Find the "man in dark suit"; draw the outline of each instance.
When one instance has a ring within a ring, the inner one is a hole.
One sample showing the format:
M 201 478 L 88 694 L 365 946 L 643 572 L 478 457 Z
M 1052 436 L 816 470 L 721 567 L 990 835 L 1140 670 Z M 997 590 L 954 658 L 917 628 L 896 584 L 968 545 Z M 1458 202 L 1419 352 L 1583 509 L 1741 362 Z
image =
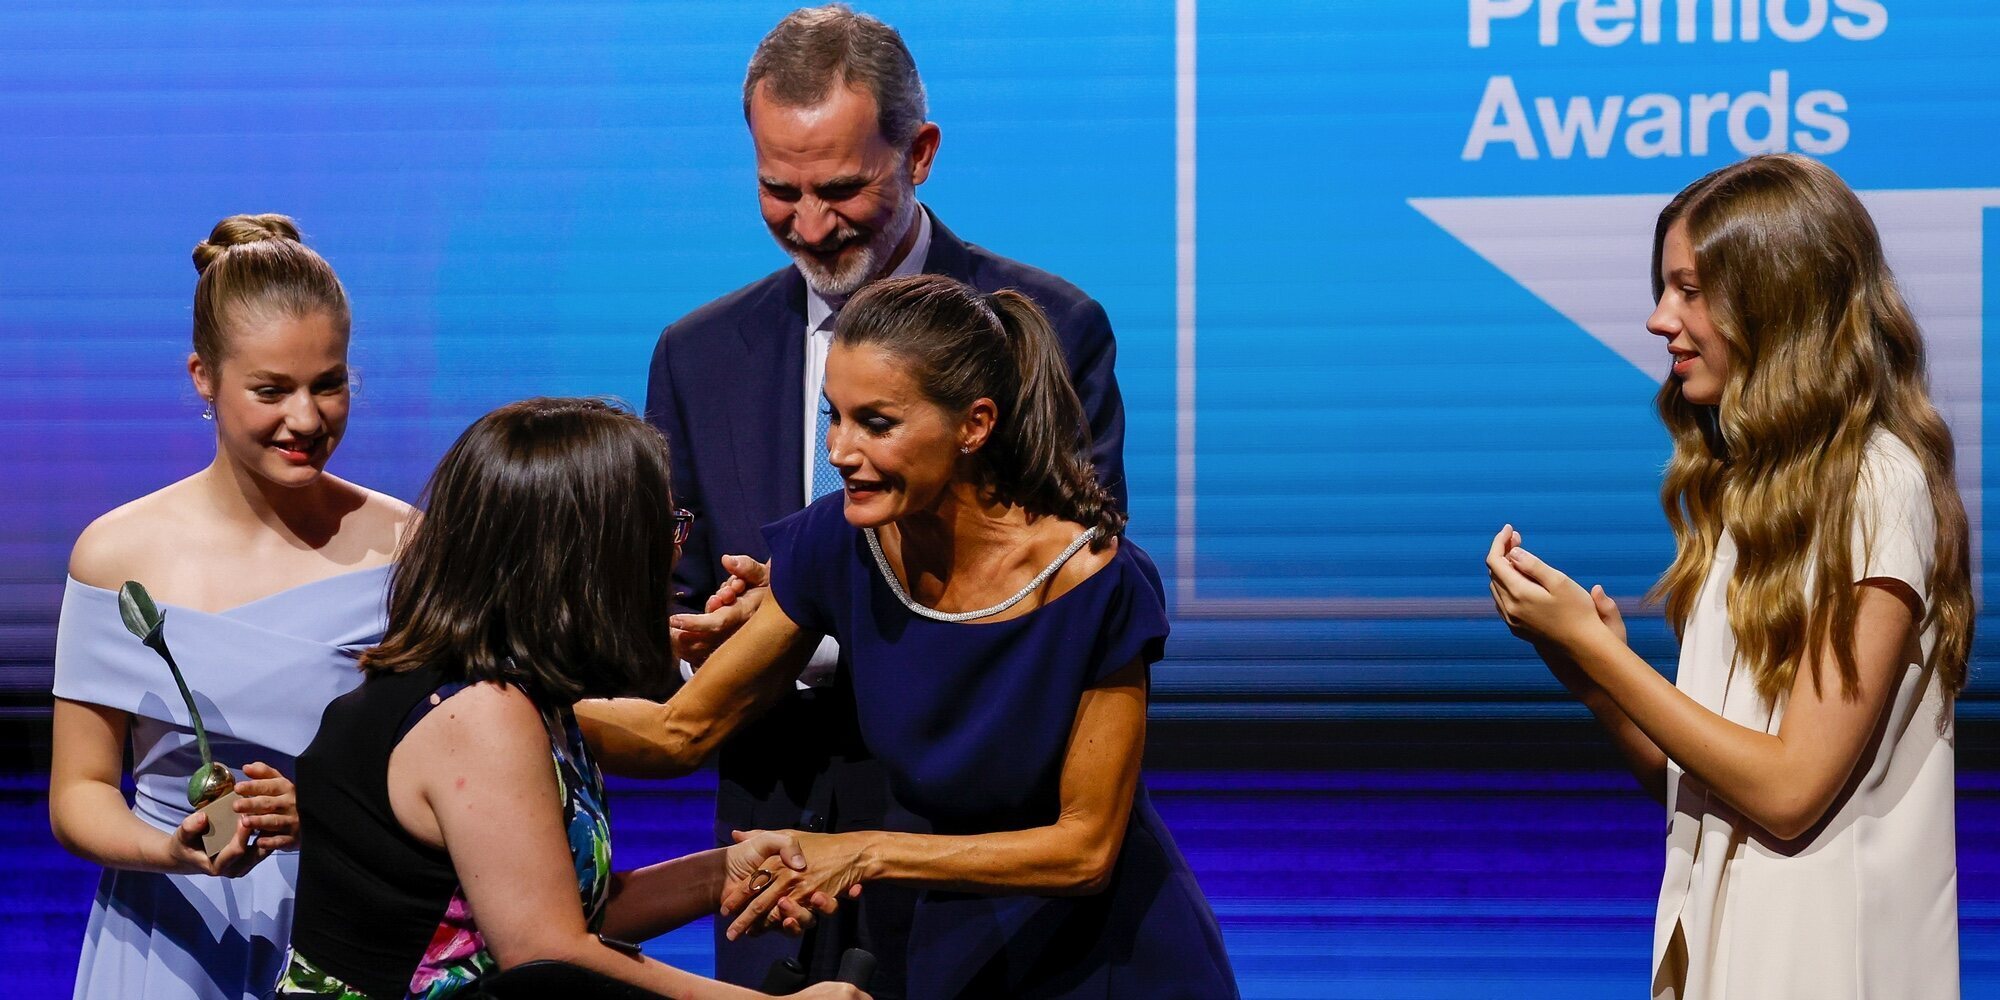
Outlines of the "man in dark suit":
M 839 4 L 793 12 L 766 36 L 750 63 L 744 87 L 744 112 L 755 146 L 763 220 L 793 264 L 693 311 L 663 330 L 652 358 L 646 415 L 670 440 L 676 500 L 698 516 L 675 570 L 677 642 L 690 672 L 760 604 L 768 551 L 760 529 L 841 485 L 827 460 L 819 388 L 834 321 L 847 298 L 867 283 L 888 276 L 924 272 L 948 275 L 984 291 L 1018 288 L 1045 309 L 1058 333 L 1091 429 L 1097 472 L 1122 506 L 1126 497 L 1122 460 L 1124 418 L 1114 371 L 1115 344 L 1105 311 L 1063 279 L 961 241 L 916 199 L 940 144 L 940 130 L 928 120 L 915 63 L 894 28 Z M 731 829 L 922 829 L 919 821 L 894 805 L 884 775 L 862 745 L 836 644 L 827 639 L 806 669 L 797 693 L 730 738 L 720 752 L 716 831 L 718 843 L 729 844 Z M 804 946 L 778 934 L 727 942 L 717 921 L 717 977 L 748 986 L 759 984 L 775 959 L 797 956 L 819 978 L 830 978 L 841 950 L 857 944 L 875 952 L 880 963 L 870 993 L 879 998 L 902 997 L 903 949 L 915 893 L 877 885 L 812 931 Z

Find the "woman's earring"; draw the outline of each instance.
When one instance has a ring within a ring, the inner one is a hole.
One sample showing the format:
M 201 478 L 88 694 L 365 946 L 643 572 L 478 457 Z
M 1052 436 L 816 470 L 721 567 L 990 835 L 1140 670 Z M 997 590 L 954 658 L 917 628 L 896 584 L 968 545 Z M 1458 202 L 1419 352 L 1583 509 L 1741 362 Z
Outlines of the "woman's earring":
M 961 446 L 959 450 L 962 454 L 969 455 L 972 453 L 973 449 L 969 446 Z
M 213 400 L 211 398 L 206 400 L 206 408 L 201 414 L 201 418 L 212 422 L 215 418 L 215 413 Z

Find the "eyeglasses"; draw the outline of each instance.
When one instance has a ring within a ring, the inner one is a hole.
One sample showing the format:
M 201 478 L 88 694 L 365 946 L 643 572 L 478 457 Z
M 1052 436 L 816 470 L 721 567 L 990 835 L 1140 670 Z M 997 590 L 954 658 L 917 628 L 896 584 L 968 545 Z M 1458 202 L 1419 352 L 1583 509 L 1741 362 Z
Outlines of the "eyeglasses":
M 668 513 L 673 525 L 673 543 L 677 546 L 684 545 L 691 533 L 692 526 L 696 518 L 694 513 L 684 509 L 677 508 Z

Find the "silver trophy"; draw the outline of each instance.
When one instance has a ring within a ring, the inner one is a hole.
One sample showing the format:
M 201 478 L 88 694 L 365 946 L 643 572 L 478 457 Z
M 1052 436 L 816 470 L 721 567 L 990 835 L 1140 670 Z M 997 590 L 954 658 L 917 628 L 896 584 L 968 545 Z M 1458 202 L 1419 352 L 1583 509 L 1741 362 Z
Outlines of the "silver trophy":
M 238 824 L 238 818 L 232 807 L 238 796 L 234 790 L 235 779 L 228 766 L 213 761 L 205 728 L 191 692 L 167 645 L 163 634 L 164 614 L 156 606 L 142 585 L 134 581 L 126 581 L 119 590 L 119 606 L 124 626 L 165 661 L 185 702 L 195 732 L 202 765 L 188 780 L 187 795 L 190 806 L 208 816 L 208 828 L 203 838 L 204 851 L 213 859 L 231 842 Z

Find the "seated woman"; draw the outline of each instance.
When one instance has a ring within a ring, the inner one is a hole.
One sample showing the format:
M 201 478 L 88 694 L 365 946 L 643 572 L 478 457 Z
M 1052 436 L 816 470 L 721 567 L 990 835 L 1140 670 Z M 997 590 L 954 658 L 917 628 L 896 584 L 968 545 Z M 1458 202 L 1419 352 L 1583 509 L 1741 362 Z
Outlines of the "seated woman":
M 1140 782 L 1149 665 L 1161 657 L 1168 628 L 1161 582 L 1148 556 L 1121 535 L 1125 520 L 1091 470 L 1086 427 L 1053 331 L 1032 300 L 1009 290 L 985 296 L 947 277 L 926 275 L 880 281 L 856 295 L 842 311 L 827 361 L 828 454 L 847 487 L 771 527 L 770 587 L 736 598 L 760 602 L 748 621 L 664 707 L 630 699 L 582 707 L 595 743 L 625 770 L 673 771 L 696 765 L 729 731 L 789 686 L 822 633 L 839 639 L 866 743 L 887 767 L 898 800 L 930 822 L 936 833 L 798 833 L 809 868 L 778 871 L 767 892 L 733 891 L 731 935 L 785 918 L 787 900 L 837 894 L 857 883 L 897 883 L 925 889 L 912 922 L 907 979 L 910 997 L 1067 997 L 1225 1000 L 1238 992 L 1213 914 Z
M 599 401 L 543 398 L 506 406 L 478 420 L 449 450 L 427 486 L 428 510 L 400 556 L 390 584 L 388 634 L 361 662 L 368 679 L 328 707 L 317 737 L 297 762 L 303 852 L 293 944 L 278 995 L 376 999 L 449 997 L 483 974 L 537 960 L 558 960 L 672 997 L 726 999 L 759 996 L 646 959 L 629 944 L 713 911 L 724 892 L 752 876 L 761 864 L 803 864 L 796 842 L 773 834 L 634 871 L 612 871 L 603 784 L 570 711 L 576 699 L 642 690 L 648 675 L 672 663 L 668 625 L 671 567 L 691 516 L 673 509 L 665 442 L 644 423 Z M 781 920 L 794 931 L 812 923 L 810 910 L 787 899 Z M 829 985 L 804 994 L 821 998 L 861 998 L 854 987 Z

